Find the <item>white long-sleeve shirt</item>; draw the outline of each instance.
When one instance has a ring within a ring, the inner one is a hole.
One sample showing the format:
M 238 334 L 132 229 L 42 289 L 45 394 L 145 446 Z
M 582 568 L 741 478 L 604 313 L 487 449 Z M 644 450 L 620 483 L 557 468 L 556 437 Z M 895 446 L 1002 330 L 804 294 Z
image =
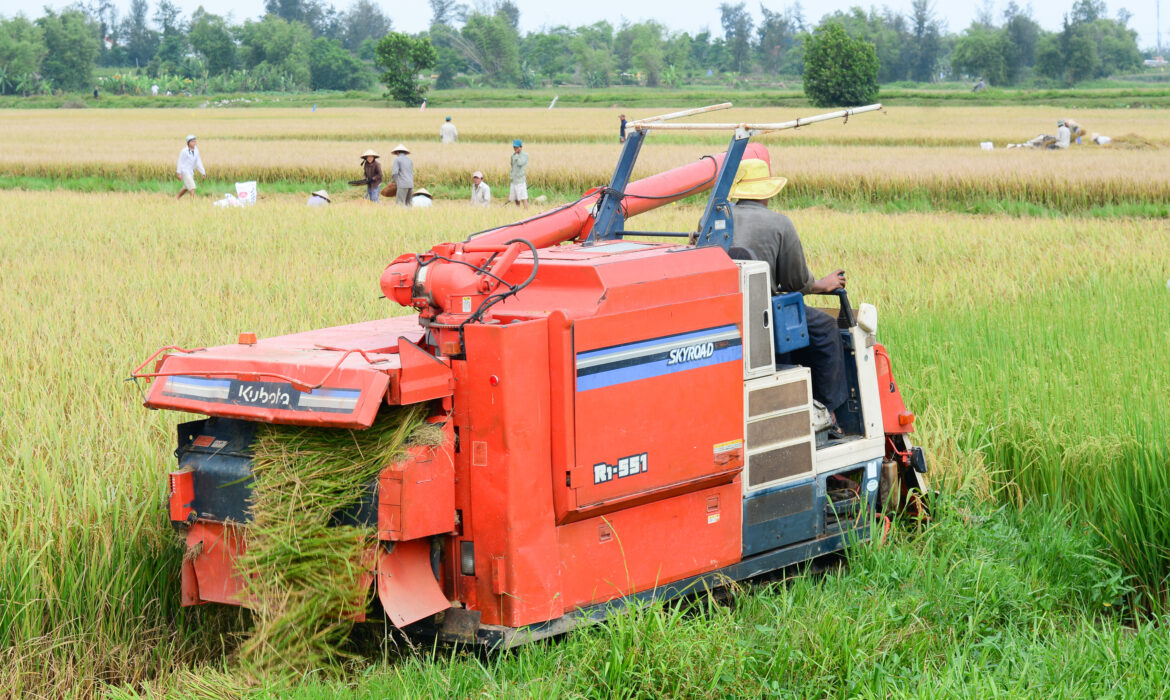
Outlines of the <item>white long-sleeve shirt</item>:
M 190 149 L 185 147 L 181 151 L 178 158 L 177 169 L 176 173 L 180 175 L 187 174 L 193 174 L 196 168 L 201 175 L 205 175 L 205 170 L 197 147 Z
M 490 206 L 491 200 L 491 195 L 490 188 L 486 183 L 481 181 L 479 185 L 472 187 L 471 198 L 471 204 L 481 206 Z
M 1056 147 L 1064 149 L 1069 147 L 1070 143 L 1070 130 L 1067 126 L 1061 125 L 1057 131 L 1057 138 Z
M 458 133 L 454 124 L 450 122 L 445 122 L 440 128 L 440 132 L 441 143 L 455 143 L 458 139 Z

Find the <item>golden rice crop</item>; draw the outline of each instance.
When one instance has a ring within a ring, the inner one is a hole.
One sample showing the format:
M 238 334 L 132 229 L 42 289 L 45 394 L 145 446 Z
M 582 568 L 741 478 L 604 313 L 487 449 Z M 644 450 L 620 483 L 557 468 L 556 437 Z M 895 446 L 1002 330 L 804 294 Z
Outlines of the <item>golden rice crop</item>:
M 252 209 L 218 210 L 202 199 L 175 202 L 161 195 L 0 192 L 0 377 L 0 694 L 99 694 L 109 683 L 134 685 L 208 663 L 219 666 L 241 627 L 234 616 L 179 608 L 176 577 L 182 549 L 165 516 L 165 472 L 171 467 L 175 425 L 184 416 L 144 410 L 136 386 L 123 380 L 136 362 L 163 344 L 197 345 L 230 342 L 241 329 L 271 335 L 363 320 L 405 311 L 378 298 L 377 276 L 395 256 L 516 219 L 515 208 L 474 209 L 451 200 L 413 211 L 356 202 L 351 189 L 327 209 L 307 209 L 301 196 L 266 196 Z M 1143 439 L 1128 426 L 1134 386 L 1158 397 L 1170 386 L 1169 368 L 1158 353 L 1170 336 L 1138 320 L 1164 318 L 1170 239 L 1162 220 L 1018 220 L 950 214 L 845 214 L 809 208 L 793 213 L 815 272 L 846 267 L 853 299 L 877 304 L 899 378 L 943 482 L 986 494 L 1004 485 L 993 473 L 1010 449 L 980 449 L 1005 425 L 1043 446 L 1019 459 L 1023 471 L 1037 453 L 1060 464 L 1075 443 L 1087 493 L 1120 441 L 1129 446 Z M 357 153 L 406 141 L 413 149 L 420 185 L 465 183 L 470 170 L 483 169 L 500 198 L 513 135 L 528 139 L 532 186 L 571 193 L 608 180 L 617 152 L 615 110 L 452 110 L 465 143 L 443 148 L 436 142 L 440 111 L 354 110 L 0 111 L 0 175 L 170 179 L 183 134 L 196 132 L 211 178 L 268 182 L 334 183 L 358 175 Z M 1082 148 L 1063 153 L 977 150 L 976 140 L 1021 140 L 1051 128 L 1056 116 L 1075 116 L 1089 129 L 1170 141 L 1170 121 L 1157 111 L 1009 108 L 904 108 L 768 137 L 774 170 L 791 178 L 783 198 L 822 194 L 875 201 L 926 194 L 939 199 L 990 196 L 1076 207 L 1119 201 L 1167 202 L 1170 168 L 1162 152 Z M 721 150 L 726 137 L 652 137 L 638 172 L 647 175 Z M 692 206 L 653 212 L 633 221 L 647 230 L 692 230 L 701 210 Z M 777 119 L 776 110 L 742 110 L 741 119 Z
M 615 105 L 610 108 L 533 109 L 527 108 L 410 109 L 378 108 L 323 108 L 315 112 L 302 108 L 119 110 L 5 110 L 0 113 L 0 145 L 68 142 L 81 149 L 136 150 L 143 142 L 162 141 L 177 154 L 185 135 L 192 132 L 208 141 L 248 140 L 335 141 L 365 144 L 391 146 L 403 140 L 412 146 L 438 142 L 438 129 L 446 115 L 451 115 L 463 142 L 498 143 L 506 149 L 513 138 L 552 143 L 617 142 L 618 113 L 635 120 L 674 109 L 630 109 Z M 771 136 L 780 142 L 926 146 L 976 145 L 979 141 L 993 141 L 998 145 L 1024 141 L 1040 133 L 1055 133 L 1057 118 L 1075 117 L 1086 130 L 1117 137 L 1132 133 L 1163 145 L 1170 144 L 1170 120 L 1158 109 L 1071 109 L 1040 106 L 979 107 L 888 107 L 886 113 L 861 115 L 846 123 L 824 123 Z M 779 107 L 775 108 L 735 108 L 687 119 L 694 122 L 777 122 L 822 112 L 828 109 Z M 728 140 L 725 134 L 687 133 L 655 136 L 659 141 L 722 144 Z
M 529 183 L 535 192 L 575 193 L 608 180 L 619 149 L 605 110 L 464 110 L 454 113 L 464 142 L 443 147 L 432 132 L 442 120 L 440 113 L 411 110 L 346 109 L 324 110 L 265 109 L 261 110 L 145 110 L 0 112 L 0 176 L 59 179 L 82 178 L 172 182 L 182 136 L 195 131 L 210 177 L 222 181 L 258 180 L 263 183 L 303 183 L 309 189 L 354 178 L 360 173 L 357 155 L 370 146 L 381 152 L 388 169 L 391 147 L 401 140 L 411 147 L 419 186 L 466 186 L 470 172 L 480 169 L 497 192 L 507 185 L 511 137 L 523 136 L 530 156 Z M 1069 210 L 1128 202 L 1170 201 L 1170 161 L 1158 150 L 1130 150 L 1086 145 L 1061 153 L 1014 150 L 980 151 L 977 141 L 1021 141 L 1047 128 L 1054 111 L 1040 107 L 966 108 L 892 108 L 888 114 L 861 115 L 845 123 L 831 122 L 762 137 L 771 150 L 774 170 L 790 177 L 789 196 L 882 202 L 920 196 L 942 203 L 978 199 L 1009 199 Z M 641 154 L 636 176 L 658 172 L 722 150 L 728 135 L 654 134 Z M 1155 110 L 1087 110 L 1075 114 L 1089 130 L 1107 124 L 1114 133 L 1135 133 L 1152 142 L 1170 142 L 1170 122 Z M 780 110 L 730 110 L 728 119 L 775 119 L 796 116 Z
M 16 695 L 57 687 L 60 693 L 96 693 L 106 682 L 135 683 L 187 664 L 214 662 L 224 651 L 210 611 L 180 610 L 177 595 L 181 542 L 170 533 L 165 512 L 165 475 L 173 463 L 174 426 L 184 416 L 144 410 L 134 385 L 123 381 L 136 362 L 163 344 L 199 345 L 229 342 L 243 329 L 268 335 L 352 322 L 403 311 L 378 297 L 377 276 L 395 256 L 515 218 L 515 209 L 474 210 L 461 204 L 440 202 L 430 210 L 405 211 L 356 203 L 309 210 L 298 197 L 273 198 L 251 209 L 219 210 L 200 200 L 176 202 L 158 195 L 1 192 L 0 292 L 7 301 L 0 310 L 0 403 L 6 411 L 0 425 L 0 600 L 21 602 L 0 608 L 0 687 Z M 961 320 L 989 308 L 1024 309 L 1049 296 L 1075 309 L 1078 287 L 1096 280 L 1142 280 L 1145 289 L 1170 257 L 1164 224 L 1154 221 L 1012 220 L 954 215 L 877 215 L 808 210 L 794 213 L 815 271 L 846 267 L 854 300 L 877 303 L 882 320 L 878 335 L 891 346 L 899 379 L 913 408 L 921 414 L 924 442 L 957 445 L 934 459 L 933 467 L 969 484 L 981 457 L 967 448 L 972 406 L 998 406 L 1003 388 L 994 381 L 995 358 L 954 352 L 981 342 Z M 1162 364 L 1140 356 L 1126 363 L 1111 363 L 1087 385 L 1100 405 L 1123 405 L 1128 385 L 1165 386 Z M 701 210 L 690 207 L 651 213 L 633 221 L 646 229 L 692 228 Z M 931 318 L 949 319 L 930 346 L 918 346 L 913 328 Z M 1050 377 L 1029 375 L 1025 358 L 1018 358 L 1020 390 L 1042 394 Z M 947 380 L 958 367 L 983 367 L 987 382 Z M 964 364 L 938 364 L 938 352 Z M 1050 405 L 1073 406 L 1058 392 Z M 1085 340 L 1107 348 L 1108 336 Z M 1002 323 L 1018 327 L 1014 311 Z

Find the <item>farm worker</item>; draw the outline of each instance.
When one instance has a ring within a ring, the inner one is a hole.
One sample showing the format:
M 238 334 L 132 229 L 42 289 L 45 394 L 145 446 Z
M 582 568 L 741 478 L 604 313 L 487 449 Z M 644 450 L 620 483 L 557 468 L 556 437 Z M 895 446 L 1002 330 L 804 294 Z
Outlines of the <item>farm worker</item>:
M 455 126 L 451 121 L 451 116 L 446 116 L 445 122 L 440 128 L 439 134 L 440 134 L 441 143 L 446 144 L 458 142 L 458 132 Z
M 526 170 L 529 160 L 528 154 L 522 152 L 522 139 L 514 139 L 513 144 L 514 153 L 511 157 L 511 163 L 510 188 L 508 202 L 514 202 L 519 206 L 527 206 L 528 199 L 526 177 Z
M 413 194 L 411 200 L 411 206 L 414 207 L 424 208 L 431 207 L 433 203 L 433 196 L 424 188 L 418 188 Z
M 846 286 L 845 271 L 840 269 L 818 280 L 809 269 L 798 234 L 791 220 L 786 215 L 768 210 L 767 201 L 780 192 L 787 182 L 786 178 L 770 176 L 768 163 L 758 159 L 746 159 L 740 165 L 728 197 L 738 200 L 732 210 L 734 232 L 732 245 L 750 251 L 755 258 L 770 263 L 774 290 L 779 293 L 828 294 Z M 792 352 L 793 360 L 811 369 L 813 397 L 825 408 L 814 420 L 819 429 L 828 428 L 830 437 L 840 438 L 842 434 L 836 422 L 834 411 L 846 402 L 848 395 L 843 345 L 835 317 L 809 306 L 806 310 L 809 339 L 809 347 Z
M 626 130 L 627 122 L 625 114 L 620 114 L 619 117 L 620 122 L 619 133 L 619 143 L 625 143 L 626 137 Z
M 327 192 L 324 189 L 312 192 L 307 202 L 307 206 L 312 207 L 328 206 L 331 202 Z
M 414 173 L 412 160 L 407 156 L 410 152 L 403 144 L 399 144 L 391 152 L 396 156 L 392 164 L 391 179 L 395 184 L 397 189 L 396 196 L 396 203 L 405 206 L 411 206 L 411 198 L 414 185 Z
M 179 199 L 189 192 L 194 193 L 196 186 L 193 175 L 196 168 L 201 175 L 205 176 L 205 170 L 196 143 L 196 138 L 195 134 L 189 134 L 186 139 L 186 147 L 180 151 L 176 173 L 184 185 L 175 199 Z
M 491 202 L 491 193 L 490 188 L 483 180 L 483 174 L 479 171 L 474 171 L 472 175 L 471 204 L 477 206 L 489 207 Z
M 363 176 L 366 180 L 367 188 L 367 199 L 374 203 L 378 202 L 380 186 L 383 180 L 383 173 L 381 164 L 377 161 L 381 156 L 371 149 L 367 149 L 362 155 L 363 169 Z
M 1070 131 L 1070 142 L 1074 140 L 1079 144 L 1081 137 L 1085 135 L 1085 132 L 1079 123 L 1072 119 L 1067 118 L 1063 120 Z
M 1067 149 L 1070 144 L 1070 138 L 1071 132 L 1064 120 L 1058 120 L 1057 122 L 1058 128 L 1056 141 L 1053 147 L 1059 149 Z

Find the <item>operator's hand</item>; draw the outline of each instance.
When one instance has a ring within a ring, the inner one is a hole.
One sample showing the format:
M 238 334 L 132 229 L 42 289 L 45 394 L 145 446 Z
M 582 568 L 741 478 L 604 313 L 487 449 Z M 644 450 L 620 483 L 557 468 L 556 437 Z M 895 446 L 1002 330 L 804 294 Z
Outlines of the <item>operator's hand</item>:
M 846 285 L 846 277 L 844 269 L 839 269 L 818 281 L 814 286 L 814 292 L 820 294 L 828 294 L 840 289 L 844 289 Z

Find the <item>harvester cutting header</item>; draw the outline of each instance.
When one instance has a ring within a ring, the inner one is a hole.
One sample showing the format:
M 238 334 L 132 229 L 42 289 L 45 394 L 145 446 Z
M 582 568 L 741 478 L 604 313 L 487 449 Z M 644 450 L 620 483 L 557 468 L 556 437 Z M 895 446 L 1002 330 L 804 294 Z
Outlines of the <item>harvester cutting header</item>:
M 801 294 L 774 294 L 770 263 L 735 245 L 730 192 L 743 159 L 770 160 L 754 135 L 881 109 L 876 105 L 789 122 L 768 124 L 691 124 L 676 119 L 731 106 L 718 105 L 634 121 L 610 183 L 550 212 L 392 261 L 379 280 L 385 297 L 418 313 L 267 339 L 242 335 L 236 345 L 155 353 L 134 375 L 153 379 L 145 405 L 210 416 L 178 426 L 178 471 L 171 473 L 170 518 L 188 534 L 182 579 L 183 603 L 247 604 L 247 582 L 235 566 L 248 541 L 251 439 L 257 422 L 339 429 L 368 429 L 380 413 L 420 403 L 444 438 L 437 447 L 417 447 L 401 462 L 386 465 L 351 518 L 377 527 L 379 544 L 370 551 L 370 583 L 385 617 L 408 633 L 506 647 L 601 618 L 622 598 L 668 597 L 761 574 L 843 548 L 849 537 L 867 538 L 873 514 L 903 503 L 927 470 L 921 450 L 908 444 L 914 416 L 903 405 L 885 348 L 875 342 L 876 314 L 870 307 L 856 317 L 842 289 L 838 319 L 849 397 L 835 414 L 842 437 L 815 427 L 811 372 L 793 357 L 809 341 Z M 732 131 L 727 152 L 630 183 L 639 151 L 651 131 L 672 129 Z M 709 190 L 708 204 L 694 231 L 631 231 L 626 224 L 634 215 Z

